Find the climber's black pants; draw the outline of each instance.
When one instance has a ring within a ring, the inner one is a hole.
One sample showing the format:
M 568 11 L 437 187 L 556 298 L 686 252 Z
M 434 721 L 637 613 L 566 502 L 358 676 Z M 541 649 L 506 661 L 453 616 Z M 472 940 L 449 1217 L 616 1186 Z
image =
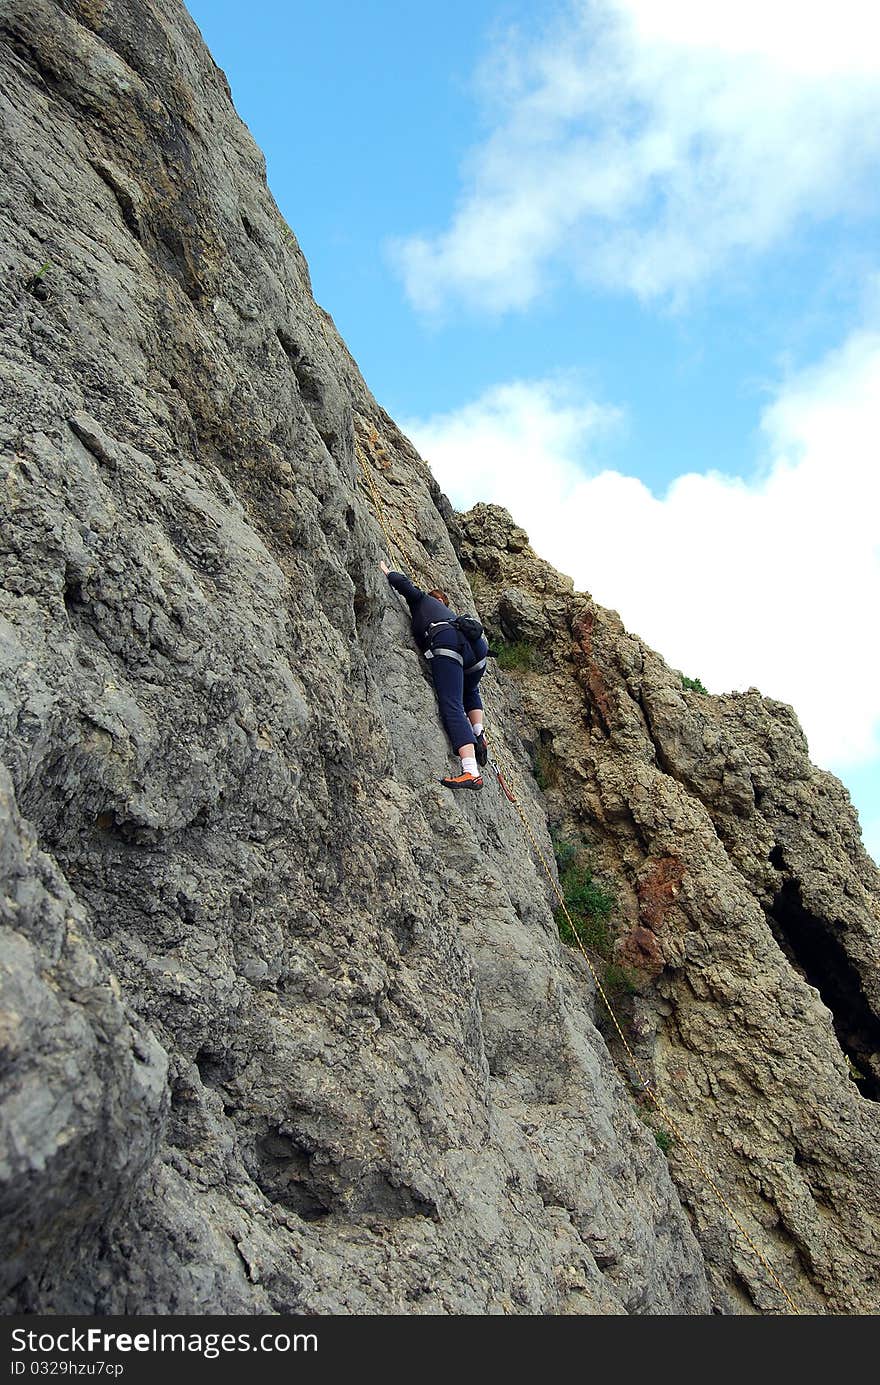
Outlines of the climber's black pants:
M 474 669 L 465 667 L 484 660 L 489 647 L 483 638 L 473 646 L 454 628 L 440 632 L 434 639 L 429 663 L 436 692 L 441 720 L 454 750 L 474 742 L 473 729 L 466 712 L 483 708 L 483 704 L 479 693 L 479 683 L 485 668 L 485 663 Z

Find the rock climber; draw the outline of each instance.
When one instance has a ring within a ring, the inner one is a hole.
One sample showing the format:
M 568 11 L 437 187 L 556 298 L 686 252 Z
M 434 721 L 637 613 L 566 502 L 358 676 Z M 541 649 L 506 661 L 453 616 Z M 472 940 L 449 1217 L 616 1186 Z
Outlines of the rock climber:
M 479 691 L 479 682 L 485 670 L 489 647 L 484 635 L 471 640 L 454 624 L 456 613 L 450 608 L 447 595 L 438 588 L 425 592 L 403 574 L 391 570 L 383 561 L 380 565 L 391 586 L 405 598 L 409 606 L 413 633 L 430 667 L 442 722 L 451 743 L 461 760 L 461 774 L 441 778 L 441 783 L 452 788 L 481 789 L 484 781 L 478 767 L 487 764 L 488 752 L 484 729 L 484 713 Z

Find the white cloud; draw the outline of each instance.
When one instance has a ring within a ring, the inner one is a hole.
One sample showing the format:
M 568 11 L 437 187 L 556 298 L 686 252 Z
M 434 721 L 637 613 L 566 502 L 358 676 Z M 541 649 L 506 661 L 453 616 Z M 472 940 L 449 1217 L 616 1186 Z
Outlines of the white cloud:
M 468 508 L 479 500 L 496 500 L 500 485 L 506 498 L 502 503 L 518 515 L 534 516 L 536 502 L 550 520 L 558 505 L 584 478 L 577 459 L 593 440 L 619 421 L 620 411 L 577 398 L 574 375 L 539 381 L 518 381 L 496 386 L 459 410 L 425 421 L 402 424 L 412 437 L 426 442 L 429 457 L 436 463 L 435 474 L 460 508 Z
M 468 508 L 479 499 L 501 503 L 526 529 L 536 550 L 607 606 L 617 609 L 626 623 L 674 665 L 718 691 L 758 686 L 765 694 L 794 704 L 818 764 L 841 770 L 880 755 L 880 656 L 876 632 L 880 590 L 880 333 L 861 332 L 817 367 L 786 383 L 763 415 L 764 456 L 750 481 L 714 473 L 681 475 L 659 499 L 638 479 L 607 470 L 588 474 L 596 439 L 618 417 L 614 411 L 575 399 L 571 383 L 522 381 L 497 387 L 459 411 L 403 425 L 458 508 Z
M 530 44 L 513 34 L 498 50 L 481 77 L 495 121 L 491 133 L 468 161 L 465 186 L 448 230 L 400 239 L 391 247 L 412 301 L 421 309 L 441 312 L 455 296 L 492 311 L 523 308 L 536 298 L 552 276 L 567 271 L 584 281 L 633 291 L 643 297 L 682 291 L 741 254 L 765 251 L 803 220 L 827 217 L 876 205 L 876 165 L 880 156 L 880 12 L 874 0 L 838 0 L 834 5 L 782 0 L 577 0 L 542 38 Z

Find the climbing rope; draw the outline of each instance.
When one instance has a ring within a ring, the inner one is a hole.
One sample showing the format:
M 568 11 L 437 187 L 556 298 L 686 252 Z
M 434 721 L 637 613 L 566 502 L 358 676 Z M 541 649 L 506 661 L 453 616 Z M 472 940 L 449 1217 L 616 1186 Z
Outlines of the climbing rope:
M 561 888 L 539 843 L 521 803 L 516 794 L 509 766 L 503 770 L 510 798 L 516 808 L 533 850 L 545 873 L 572 934 L 592 976 L 593 981 L 627 1055 L 638 1086 L 650 1100 L 662 1121 L 673 1135 L 688 1159 L 700 1174 L 718 1202 L 766 1272 L 775 1284 L 793 1313 L 800 1312 L 794 1300 L 738 1218 L 692 1144 L 651 1082 L 646 1076 L 634 1053 L 593 963 L 573 921 Z
M 395 547 L 400 554 L 406 567 L 411 571 L 415 570 L 412 560 L 402 540 L 385 517 L 384 509 L 378 493 L 373 475 L 373 469 L 367 462 L 356 431 L 354 436 L 356 456 L 371 496 L 375 513 L 384 534 L 390 557 Z M 367 436 L 367 443 L 374 466 L 378 461 L 379 438 L 375 429 L 371 429 Z
M 643 1070 L 632 1048 L 571 915 L 561 888 L 517 793 L 515 782 L 509 763 L 492 742 L 492 766 L 505 795 L 515 808 L 537 859 L 542 867 L 566 921 L 591 974 L 594 984 L 626 1053 L 636 1084 L 652 1103 L 660 1119 L 672 1134 L 691 1164 L 698 1172 L 755 1258 L 775 1285 L 793 1314 L 801 1315 L 797 1304 L 739 1219 L 689 1139 Z M 430 583 L 430 578 L 413 560 L 399 536 L 387 520 L 369 464 L 355 432 L 355 451 L 372 499 L 375 516 L 381 527 L 391 558 L 395 549 L 403 560 L 406 570 Z M 373 428 L 367 435 L 367 445 L 374 464 L 377 460 L 378 434 Z M 483 700 L 491 716 L 493 710 L 484 695 Z

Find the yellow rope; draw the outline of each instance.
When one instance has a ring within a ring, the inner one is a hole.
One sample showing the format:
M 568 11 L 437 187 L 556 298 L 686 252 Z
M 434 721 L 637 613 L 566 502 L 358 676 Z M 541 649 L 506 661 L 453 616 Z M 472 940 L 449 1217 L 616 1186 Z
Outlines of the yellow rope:
M 645 1076 L 628 1040 L 569 911 L 564 895 L 538 840 L 517 793 L 509 764 L 498 753 L 493 743 L 492 755 L 499 778 L 507 785 L 510 800 L 516 808 L 533 850 L 545 873 L 579 949 L 588 967 L 597 990 L 622 1043 L 639 1084 L 655 1107 L 656 1111 L 744 1240 L 757 1260 L 777 1287 L 792 1312 L 801 1315 L 797 1304 L 744 1227 L 665 1103 Z M 370 490 L 377 519 L 382 529 L 391 557 L 395 548 L 399 551 L 407 569 L 415 576 L 417 569 L 400 538 L 386 521 L 372 474 L 355 434 L 356 454 Z M 374 431 L 367 441 L 374 462 L 377 436 Z M 487 713 L 492 710 L 484 696 Z

